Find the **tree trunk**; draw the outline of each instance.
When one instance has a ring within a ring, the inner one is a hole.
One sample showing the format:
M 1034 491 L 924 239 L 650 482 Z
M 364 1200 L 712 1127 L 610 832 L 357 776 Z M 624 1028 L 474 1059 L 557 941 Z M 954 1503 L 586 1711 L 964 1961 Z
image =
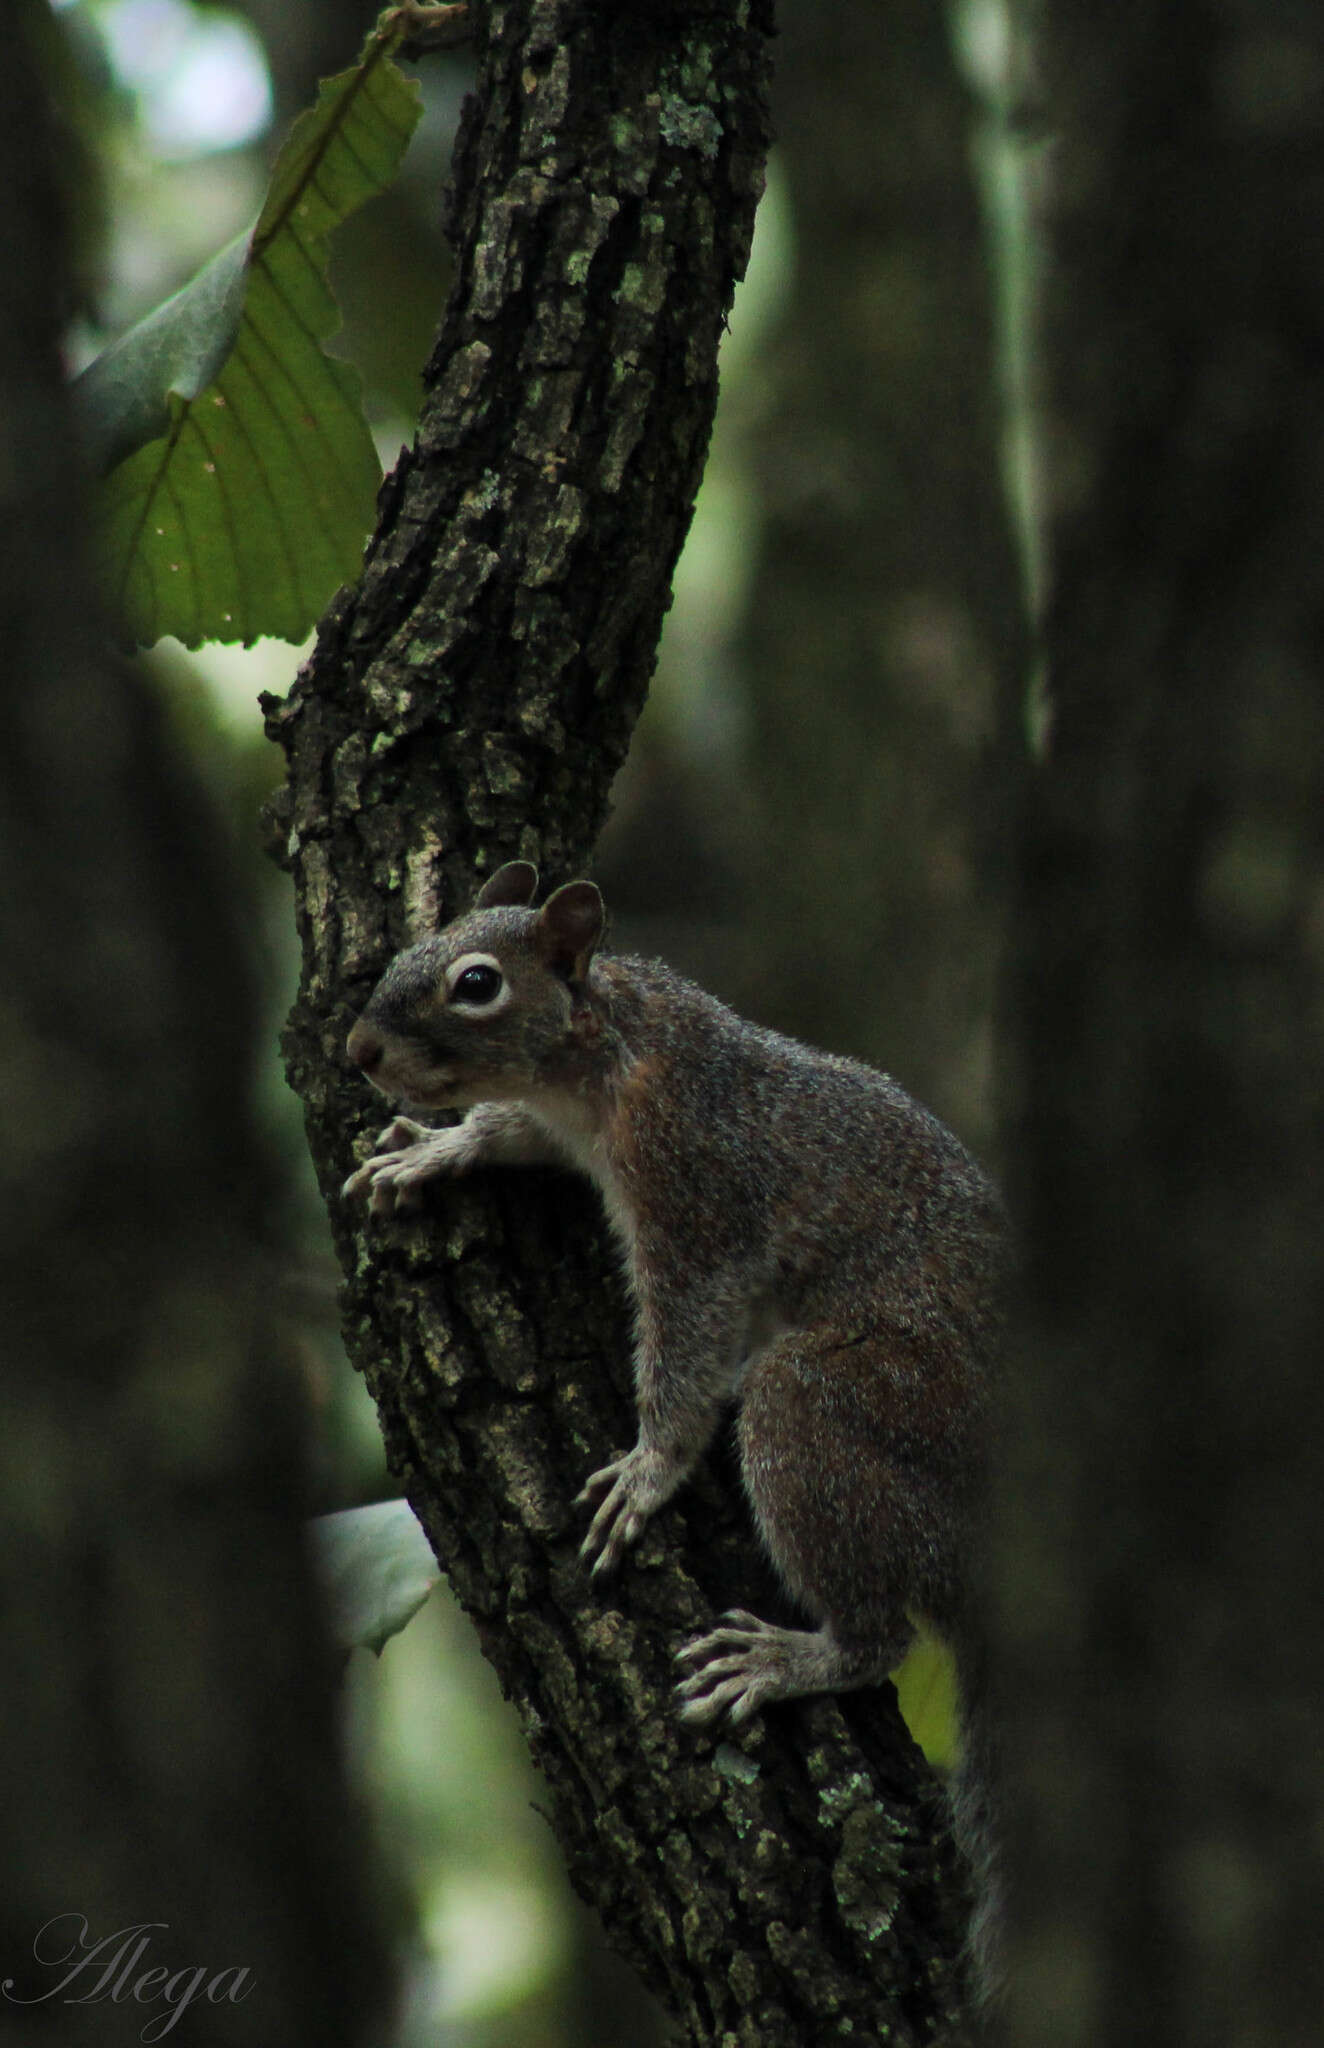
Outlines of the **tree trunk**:
M 0 1169 L 5 1265 L 0 1447 L 7 1683 L 0 1692 L 0 1746 L 6 1778 L 0 1941 L 6 2032 L 85 2043 L 99 2027 L 66 2002 L 94 1993 L 130 2009 L 133 2030 L 175 2022 L 194 2043 L 314 2040 L 350 2045 L 380 2020 L 383 1956 L 367 1905 L 366 1844 L 350 1820 L 336 1747 L 333 1676 L 300 1529 L 302 1431 L 295 1372 L 270 1310 L 272 1177 L 248 1111 L 256 1000 L 220 839 L 140 676 L 108 654 L 89 577 L 80 473 L 58 355 L 66 269 L 57 155 L 37 51 L 54 30 L 35 5 L 7 42 L 0 167 L 7 202 L 0 212 L 0 617 L 4 617 L 6 737 L 0 760 L 0 911 L 5 963 L 4 1051 L 12 1099 Z
M 1019 962 L 1018 1156 L 1031 1261 L 1020 1424 L 1009 1478 L 1007 1681 L 1021 1880 L 1010 2039 L 1025 2045 L 1296 2043 L 1317 2037 L 1324 2003 L 1324 1726 L 1324 1553 L 1318 1537 L 1324 1461 L 1318 1390 L 1324 1303 L 1324 1165 L 1320 1103 L 1324 877 L 1324 310 L 1319 225 L 1324 207 L 1324 26 L 1311 10 L 1149 6 L 1117 11 L 1060 0 L 1034 12 L 1053 134 L 1040 373 L 1050 594 L 1048 744 L 1031 795 Z
M 348 1278 L 348 1341 L 377 1401 L 390 1458 L 526 1725 L 576 1884 L 693 2040 L 767 2047 L 953 2039 L 960 1916 L 936 1790 L 885 1693 L 788 1707 L 733 1742 L 683 1734 L 671 1708 L 671 1651 L 724 1604 L 769 1598 L 732 1485 L 703 1479 L 658 1520 L 611 1591 L 590 1590 L 576 1558 L 582 1523 L 571 1502 L 586 1474 L 631 1438 L 625 1314 L 596 1202 L 585 1188 L 553 1175 L 492 1176 L 440 1194 L 425 1222 L 364 1228 L 337 1196 L 359 1137 L 383 1119 L 342 1054 L 348 1017 L 394 949 L 468 902 L 479 879 L 512 853 L 536 859 L 551 882 L 584 868 L 645 690 L 712 423 L 719 335 L 748 247 L 766 145 L 767 6 L 598 6 L 582 0 L 516 0 L 479 11 L 478 84 L 458 141 L 452 212 L 457 278 L 433 360 L 417 444 L 387 484 L 363 582 L 334 605 L 309 665 L 270 723 L 289 753 L 290 785 L 277 827 L 297 884 L 305 973 L 287 1047 Z

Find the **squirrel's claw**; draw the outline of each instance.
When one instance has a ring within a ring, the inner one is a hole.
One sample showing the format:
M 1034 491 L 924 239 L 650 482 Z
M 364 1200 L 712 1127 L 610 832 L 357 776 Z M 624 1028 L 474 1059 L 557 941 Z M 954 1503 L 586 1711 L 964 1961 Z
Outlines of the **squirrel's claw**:
M 736 1648 L 746 1646 L 750 1637 L 772 1632 L 772 1625 L 764 1623 L 747 1610 L 728 1610 L 721 1617 L 721 1625 L 716 1629 L 683 1645 L 674 1653 L 677 1663 L 695 1662 L 708 1657 L 716 1648 Z
M 409 1150 L 434 1135 L 428 1128 L 404 1116 L 396 1118 L 380 1132 L 374 1141 L 372 1152 L 343 1183 L 341 1191 L 343 1197 L 351 1199 L 372 1194 L 384 1167 L 392 1165 Z
M 697 1667 L 676 1685 L 680 1719 L 691 1726 L 702 1726 L 724 1717 L 737 1727 L 778 1694 L 778 1651 L 787 1633 L 743 1610 L 733 1610 L 723 1615 L 718 1628 L 683 1645 L 676 1653 L 676 1663 Z
M 580 1559 L 590 1563 L 591 1576 L 600 1577 L 616 1569 L 626 1550 L 636 1543 L 650 1517 L 671 1497 L 684 1476 L 684 1464 L 645 1444 L 636 1444 L 633 1449 L 589 1476 L 575 1503 L 583 1507 L 599 1501 L 580 1550 Z
M 370 1214 L 388 1215 L 417 1205 L 416 1182 L 425 1176 L 409 1172 L 409 1151 L 373 1155 L 344 1182 L 341 1194 L 346 1198 L 366 1198 Z
M 588 1506 L 604 1492 L 580 1547 L 580 1560 L 588 1564 L 592 1577 L 606 1577 L 616 1569 L 626 1549 L 638 1539 L 646 1518 L 633 1507 L 631 1489 L 623 1470 L 628 1462 L 629 1454 L 591 1475 L 577 1498 L 576 1505 Z
M 348 1199 L 367 1197 L 370 1215 L 387 1216 L 420 1206 L 419 1190 L 426 1181 L 443 1174 L 463 1171 L 469 1160 L 456 1128 L 435 1130 L 400 1115 L 379 1134 L 372 1154 L 344 1182 L 341 1195 Z

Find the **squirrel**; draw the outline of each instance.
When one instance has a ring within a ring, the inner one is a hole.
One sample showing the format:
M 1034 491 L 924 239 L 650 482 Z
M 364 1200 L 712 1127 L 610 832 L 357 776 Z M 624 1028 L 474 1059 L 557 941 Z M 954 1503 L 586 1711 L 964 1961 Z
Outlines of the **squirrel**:
M 601 953 L 606 910 L 593 882 L 569 881 L 536 910 L 537 869 L 518 860 L 492 874 L 470 912 L 393 959 L 348 1037 L 348 1054 L 378 1090 L 408 1106 L 466 1112 L 459 1125 L 436 1130 L 397 1116 L 343 1189 L 381 1215 L 414 1207 L 425 1182 L 488 1165 L 560 1164 L 590 1177 L 620 1247 L 635 1311 L 636 1444 L 588 1477 L 576 1503 L 593 1509 L 581 1553 L 595 1575 L 609 1572 L 695 1468 L 732 1400 L 743 1485 L 766 1553 L 812 1629 L 776 1627 L 740 1610 L 680 1650 L 679 1713 L 687 1723 L 741 1722 L 776 1700 L 878 1684 L 901 1662 L 914 1636 L 910 1612 L 926 1617 L 956 1650 L 965 1757 L 953 1791 L 955 1831 L 975 1877 L 974 1978 L 985 1994 L 996 1976 L 996 1893 L 989 1781 L 992 1771 L 971 1571 L 982 1522 L 1006 1250 L 1005 1214 L 990 1180 L 942 1123 L 881 1072 L 750 1023 L 660 963 Z

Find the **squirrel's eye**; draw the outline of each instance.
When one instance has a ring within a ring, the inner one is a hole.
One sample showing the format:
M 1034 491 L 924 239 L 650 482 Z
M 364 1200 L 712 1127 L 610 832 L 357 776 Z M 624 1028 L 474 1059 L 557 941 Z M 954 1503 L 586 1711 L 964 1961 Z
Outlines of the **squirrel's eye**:
M 491 1003 L 501 991 L 503 981 L 499 970 L 489 965 L 476 964 L 466 969 L 458 978 L 451 992 L 452 999 L 471 1004 L 484 1005 Z

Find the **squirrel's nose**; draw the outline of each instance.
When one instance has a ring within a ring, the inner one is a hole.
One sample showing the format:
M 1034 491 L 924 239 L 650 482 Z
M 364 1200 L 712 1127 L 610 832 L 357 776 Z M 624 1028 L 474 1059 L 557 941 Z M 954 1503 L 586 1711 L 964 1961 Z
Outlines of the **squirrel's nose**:
M 384 1041 L 370 1025 L 361 1019 L 352 1028 L 347 1041 L 348 1057 L 369 1075 L 380 1064 L 384 1051 Z

